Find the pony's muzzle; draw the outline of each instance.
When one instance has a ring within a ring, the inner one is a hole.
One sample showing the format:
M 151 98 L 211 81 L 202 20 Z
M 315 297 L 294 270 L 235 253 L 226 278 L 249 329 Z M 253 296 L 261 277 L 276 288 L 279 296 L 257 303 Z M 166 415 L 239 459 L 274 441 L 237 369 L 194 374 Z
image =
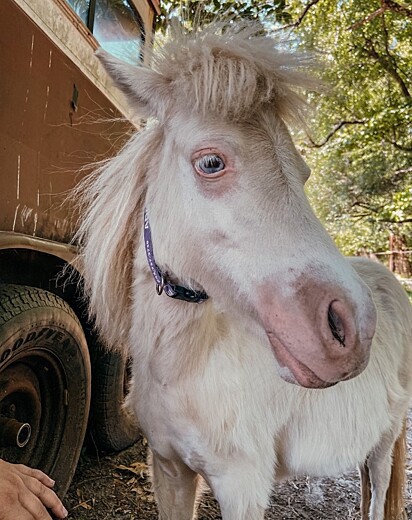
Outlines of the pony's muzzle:
M 287 298 L 274 286 L 270 292 L 267 285 L 261 289 L 257 308 L 258 314 L 265 329 L 279 367 L 279 373 L 285 380 L 310 388 L 323 388 L 358 375 L 366 368 L 369 358 L 371 345 L 376 325 L 376 311 L 369 292 L 365 286 L 360 303 L 356 306 L 340 287 L 312 282 L 294 295 Z
M 350 303 L 342 299 L 336 299 L 319 307 L 318 314 L 318 319 L 320 335 L 325 352 L 325 359 L 332 363 L 342 361 L 342 367 L 348 364 L 348 372 L 342 374 L 339 378 L 340 380 L 345 379 L 349 376 L 353 377 L 361 372 L 366 366 L 369 357 L 369 353 L 376 326 L 376 312 L 372 302 L 367 302 L 363 309 L 357 312 L 356 308 Z

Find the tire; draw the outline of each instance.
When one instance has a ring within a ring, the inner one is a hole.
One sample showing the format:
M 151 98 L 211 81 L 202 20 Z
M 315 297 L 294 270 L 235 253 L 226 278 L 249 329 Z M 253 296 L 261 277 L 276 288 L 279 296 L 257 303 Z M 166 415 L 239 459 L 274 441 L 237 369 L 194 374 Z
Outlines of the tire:
M 124 405 L 130 382 L 130 360 L 124 359 L 118 352 L 107 352 L 101 347 L 95 347 L 92 357 L 93 372 L 92 387 L 92 402 L 90 414 L 90 431 L 93 441 L 97 448 L 104 452 L 116 452 L 128 448 L 138 440 L 139 431 L 135 415 L 128 409 Z
M 87 425 L 91 392 L 91 372 L 88 348 L 81 325 L 71 308 L 58 296 L 34 287 L 0 284 L 0 458 L 15 463 L 20 463 L 41 469 L 56 481 L 55 491 L 63 498 L 73 477 L 82 447 Z M 19 435 L 18 425 L 24 425 Z M 18 447 L 16 443 L 22 444 L 27 441 L 25 445 Z

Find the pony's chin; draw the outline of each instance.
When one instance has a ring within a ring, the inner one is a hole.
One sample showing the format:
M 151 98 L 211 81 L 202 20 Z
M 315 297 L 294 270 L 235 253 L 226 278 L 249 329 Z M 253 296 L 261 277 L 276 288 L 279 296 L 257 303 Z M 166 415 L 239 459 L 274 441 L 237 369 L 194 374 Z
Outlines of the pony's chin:
M 277 362 L 279 367 L 278 372 L 281 378 L 287 382 L 307 388 L 322 389 L 334 386 L 338 382 L 326 382 L 321 379 L 309 368 L 293 356 L 278 338 L 273 333 L 267 333 Z

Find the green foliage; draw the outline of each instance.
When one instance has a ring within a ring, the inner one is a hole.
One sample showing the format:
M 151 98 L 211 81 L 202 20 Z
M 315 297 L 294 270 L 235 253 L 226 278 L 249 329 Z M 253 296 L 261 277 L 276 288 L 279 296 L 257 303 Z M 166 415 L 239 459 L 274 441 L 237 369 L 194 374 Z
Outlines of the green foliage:
M 290 21 L 290 16 L 286 9 L 286 0 L 276 0 L 270 3 L 254 0 L 214 0 L 205 2 L 201 0 L 166 0 L 161 3 L 161 15 L 157 18 L 156 30 L 164 32 L 167 26 L 167 20 L 173 17 L 177 17 L 187 25 L 195 24 L 200 21 L 204 23 L 212 20 L 219 16 L 232 19 L 243 19 L 258 20 L 273 24 L 279 21 L 286 23 Z
M 281 26 L 286 27 L 297 46 L 314 52 L 323 64 L 318 73 L 331 90 L 325 94 L 310 93 L 309 99 L 313 109 L 309 135 L 302 135 L 299 145 L 314 173 L 308 185 L 308 192 L 317 213 L 344 252 L 351 254 L 367 251 L 384 251 L 388 249 L 388 237 L 390 232 L 406 237 L 406 247 L 412 248 L 412 7 L 394 0 L 280 0 L 276 2 L 214 0 L 210 2 L 190 1 L 163 1 L 164 12 L 184 19 L 189 24 L 194 20 L 212 19 L 217 13 L 237 17 L 258 19 L 266 29 L 276 30 Z M 164 25 L 164 16 L 158 22 Z
M 379 251 L 388 249 L 388 236 L 390 231 L 398 235 L 405 235 L 407 246 L 411 247 L 412 215 L 412 87 L 410 72 L 412 65 L 412 25 L 409 20 L 412 13 L 394 11 L 389 8 L 379 13 L 382 3 L 378 0 L 319 0 L 308 12 L 297 29 L 301 47 L 311 49 L 321 55 L 325 65 L 321 73 L 323 79 L 333 87 L 328 95 L 311 94 L 312 105 L 316 107 L 311 126 L 312 135 L 303 139 L 302 145 L 314 172 L 309 188 L 309 193 L 318 212 L 335 239 L 346 253 L 356 253 L 363 250 Z M 295 1 L 292 7 L 296 16 L 301 12 L 303 2 Z

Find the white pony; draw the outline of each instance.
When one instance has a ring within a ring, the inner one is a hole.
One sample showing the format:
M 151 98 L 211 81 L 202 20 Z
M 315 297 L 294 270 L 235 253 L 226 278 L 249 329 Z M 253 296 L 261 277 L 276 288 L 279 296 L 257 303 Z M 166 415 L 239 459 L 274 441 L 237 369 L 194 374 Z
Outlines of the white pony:
M 298 475 L 331 476 L 359 466 L 362 486 L 362 520 L 398 520 L 405 516 L 402 498 L 405 445 L 404 423 L 412 390 L 412 312 L 406 294 L 391 273 L 378 264 L 364 260 L 343 258 L 312 212 L 303 189 L 310 172 L 293 144 L 285 123 L 299 116 L 301 100 L 291 87 L 311 87 L 311 82 L 299 70 L 304 58 L 274 48 L 274 41 L 250 27 L 231 24 L 176 36 L 155 56 L 153 69 L 128 66 L 100 50 L 99 57 L 134 109 L 151 120 L 145 129 L 133 136 L 118 156 L 104 164 L 82 188 L 86 206 L 79 234 L 86 287 L 96 324 L 109 345 L 125 345 L 133 358 L 133 387 L 127 400 L 134 409 L 151 448 L 153 486 L 161 520 L 191 520 L 194 516 L 201 477 L 208 483 L 220 505 L 223 520 L 263 520 L 274 481 Z

